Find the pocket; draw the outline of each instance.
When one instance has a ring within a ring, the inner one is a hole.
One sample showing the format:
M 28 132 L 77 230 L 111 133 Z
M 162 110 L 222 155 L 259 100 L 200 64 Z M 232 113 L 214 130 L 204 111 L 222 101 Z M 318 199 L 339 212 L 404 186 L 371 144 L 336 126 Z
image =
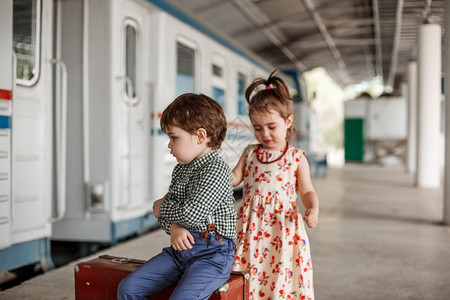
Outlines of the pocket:
M 229 274 L 231 273 L 235 258 L 234 251 L 233 249 L 232 253 L 229 253 L 226 258 L 226 262 L 225 267 L 223 271 L 223 274 Z

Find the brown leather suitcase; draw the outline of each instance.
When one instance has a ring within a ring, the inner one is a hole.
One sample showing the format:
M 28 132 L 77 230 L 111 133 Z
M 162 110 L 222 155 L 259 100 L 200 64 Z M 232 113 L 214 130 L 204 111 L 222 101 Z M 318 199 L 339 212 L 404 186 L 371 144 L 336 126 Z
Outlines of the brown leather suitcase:
M 79 263 L 74 267 L 75 279 L 75 296 L 76 300 L 111 300 L 116 299 L 118 285 L 123 278 L 146 262 L 145 261 L 121 257 L 102 255 L 97 258 L 87 261 Z M 243 272 L 232 272 L 228 281 L 211 295 L 210 300 L 249 300 L 248 273 Z M 169 298 L 176 285 L 174 285 L 151 297 L 151 299 L 165 300 Z

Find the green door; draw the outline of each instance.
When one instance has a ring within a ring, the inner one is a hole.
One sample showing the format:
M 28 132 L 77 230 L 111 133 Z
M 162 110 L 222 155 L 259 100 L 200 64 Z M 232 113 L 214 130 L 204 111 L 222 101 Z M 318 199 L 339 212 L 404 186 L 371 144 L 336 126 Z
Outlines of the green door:
M 364 119 L 360 118 L 352 118 L 350 119 L 345 119 L 344 128 L 344 137 L 345 143 L 344 141 L 345 153 L 345 161 L 355 161 L 362 162 L 364 155 Z

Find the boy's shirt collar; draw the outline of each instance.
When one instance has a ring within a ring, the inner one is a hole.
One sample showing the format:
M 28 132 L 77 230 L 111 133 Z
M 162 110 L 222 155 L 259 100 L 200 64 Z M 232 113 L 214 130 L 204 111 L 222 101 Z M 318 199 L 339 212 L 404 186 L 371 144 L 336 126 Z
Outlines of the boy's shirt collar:
M 199 167 L 212 160 L 218 157 L 218 153 L 217 150 L 211 150 L 210 152 L 203 156 L 199 158 L 195 159 L 185 166 L 187 166 L 191 168 L 195 168 Z

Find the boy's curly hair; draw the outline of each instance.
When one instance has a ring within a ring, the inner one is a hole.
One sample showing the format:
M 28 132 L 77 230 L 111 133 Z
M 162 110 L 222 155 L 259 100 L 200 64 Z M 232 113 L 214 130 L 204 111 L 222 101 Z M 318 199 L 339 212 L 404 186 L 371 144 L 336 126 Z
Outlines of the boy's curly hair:
M 253 112 L 267 111 L 272 109 L 278 112 L 282 118 L 286 120 L 292 113 L 292 104 L 293 99 L 290 95 L 289 89 L 286 83 L 279 77 L 274 75 L 277 70 L 275 69 L 269 76 L 267 79 L 261 78 L 257 78 L 247 87 L 245 94 L 246 99 L 249 104 L 249 117 Z M 287 138 L 292 137 L 295 130 L 293 125 L 287 130 Z M 258 89 L 260 85 L 264 85 L 264 89 Z M 255 95 L 251 95 L 255 92 Z
M 227 123 L 225 115 L 222 108 L 219 103 L 204 94 L 187 93 L 179 96 L 163 111 L 160 121 L 160 125 L 164 133 L 168 132 L 168 126 L 176 126 L 194 135 L 198 129 L 203 128 L 205 129 L 210 140 L 207 145 L 213 149 L 217 149 L 220 148 L 222 143 L 225 138 L 227 130 Z

